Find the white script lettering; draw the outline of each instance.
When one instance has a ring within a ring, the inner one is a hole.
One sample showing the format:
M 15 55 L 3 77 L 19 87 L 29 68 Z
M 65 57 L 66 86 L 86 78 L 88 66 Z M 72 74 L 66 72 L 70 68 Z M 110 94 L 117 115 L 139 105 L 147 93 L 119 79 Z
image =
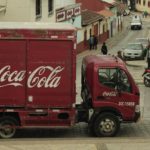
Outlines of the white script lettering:
M 64 68 L 60 66 L 58 66 L 54 68 L 50 66 L 40 66 L 30 73 L 27 80 L 27 86 L 30 88 L 36 87 L 39 88 L 43 88 L 41 87 L 48 88 L 55 88 L 59 86 L 60 84 L 61 76 L 57 75 L 64 70 Z M 20 83 L 25 79 L 26 75 L 26 71 L 25 70 L 17 71 L 18 70 L 11 71 L 11 66 L 7 65 L 0 69 L 0 87 L 13 86 L 23 86 L 23 83 Z

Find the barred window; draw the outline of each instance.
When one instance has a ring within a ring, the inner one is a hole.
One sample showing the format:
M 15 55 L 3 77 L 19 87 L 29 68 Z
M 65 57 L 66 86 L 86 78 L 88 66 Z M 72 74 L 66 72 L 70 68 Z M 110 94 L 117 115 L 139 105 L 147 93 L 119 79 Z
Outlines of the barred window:
M 36 17 L 41 17 L 41 11 L 42 9 L 41 4 L 41 0 L 36 0 Z
M 51 0 L 48 0 L 48 12 L 50 15 L 53 11 L 53 2 L 55 1 Z
M 148 1 L 148 7 L 150 7 L 150 1 Z

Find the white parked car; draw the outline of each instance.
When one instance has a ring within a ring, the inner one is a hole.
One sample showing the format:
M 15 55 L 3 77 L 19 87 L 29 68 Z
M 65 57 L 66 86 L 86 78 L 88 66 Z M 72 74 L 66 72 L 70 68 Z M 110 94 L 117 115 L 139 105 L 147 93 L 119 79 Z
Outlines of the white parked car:
M 142 21 L 140 17 L 141 16 L 133 16 L 132 19 L 130 26 L 131 24 L 131 30 L 138 29 L 140 29 L 138 30 L 142 29 Z
M 146 48 L 147 48 L 150 43 L 150 42 L 149 38 L 136 38 L 136 42 L 138 43 L 142 43 L 143 47 Z
M 131 43 L 127 44 L 127 45 L 123 51 L 123 57 L 125 60 L 130 59 L 130 60 L 133 59 L 144 59 L 145 55 L 144 57 L 144 49 L 142 44 L 140 43 Z

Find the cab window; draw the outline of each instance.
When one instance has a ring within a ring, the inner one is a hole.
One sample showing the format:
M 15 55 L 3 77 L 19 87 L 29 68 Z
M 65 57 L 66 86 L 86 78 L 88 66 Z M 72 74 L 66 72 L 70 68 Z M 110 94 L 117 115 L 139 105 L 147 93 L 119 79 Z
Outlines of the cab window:
M 117 82 L 117 78 L 118 72 L 117 74 L 118 70 L 115 68 L 100 68 L 98 74 L 99 82 L 103 85 L 107 86 L 111 88 L 115 88 Z
M 127 92 L 131 92 L 131 86 L 127 75 L 124 71 L 117 68 L 99 68 L 98 74 L 98 78 L 100 83 L 101 84 L 110 88 L 119 89 L 122 91 Z
M 120 76 L 119 74 L 119 80 L 118 85 L 121 90 L 122 91 L 131 93 L 132 92 L 132 88 L 127 75 L 124 71 L 125 70 L 120 70 L 119 72 Z

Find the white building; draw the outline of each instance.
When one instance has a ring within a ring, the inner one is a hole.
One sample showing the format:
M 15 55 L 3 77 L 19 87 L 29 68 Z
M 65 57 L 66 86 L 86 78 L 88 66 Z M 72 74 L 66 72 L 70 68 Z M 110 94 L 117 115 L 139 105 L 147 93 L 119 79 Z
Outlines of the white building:
M 81 29 L 81 13 L 80 4 L 76 4 L 76 0 L 0 0 L 0 21 L 7 21 L 12 22 L 10 21 L 21 22 L 59 22 L 63 23 L 62 22 L 66 23 L 67 22 L 72 24 L 78 29 Z M 78 38 L 77 39 L 77 43 L 79 43 L 81 42 L 81 38 L 79 36 L 79 30 L 78 30 L 77 34 Z
M 39 21 L 44 22 L 42 21 L 55 22 L 56 20 L 56 14 L 55 10 L 62 7 L 69 5 L 73 5 L 75 4 L 75 0 L 0 0 L 0 20 L 3 21 L 31 21 L 31 22 L 35 21 Z

